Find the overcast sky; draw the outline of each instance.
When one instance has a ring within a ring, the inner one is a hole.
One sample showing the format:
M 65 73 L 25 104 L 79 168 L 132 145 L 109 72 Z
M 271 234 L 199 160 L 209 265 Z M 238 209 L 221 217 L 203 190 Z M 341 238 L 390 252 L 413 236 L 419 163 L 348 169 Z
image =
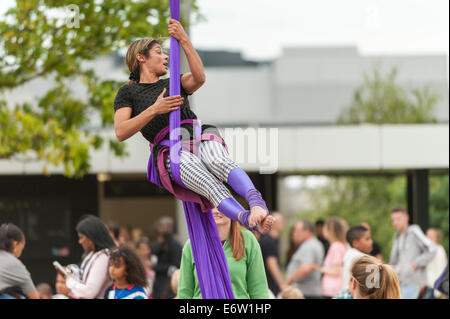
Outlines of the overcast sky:
M 197 47 L 210 48 L 222 48 L 240 50 L 247 58 L 262 59 L 275 57 L 280 54 L 282 47 L 312 45 L 328 46 L 333 45 L 356 45 L 363 54 L 385 53 L 390 54 L 444 53 L 448 55 L 449 39 L 449 0 L 276 0 L 198 0 L 199 7 L 207 20 L 192 27 L 191 33 L 192 41 Z
M 327 46 L 356 45 L 362 54 L 409 54 L 434 53 L 449 54 L 449 0 L 276 0 L 197 0 L 202 13 L 208 21 L 199 23 L 191 28 L 191 40 L 197 48 L 210 49 L 227 49 L 241 51 L 245 58 L 259 60 L 272 59 L 280 55 L 283 47 L 316 45 Z M 0 15 L 15 1 L 9 0 L 0 0 Z

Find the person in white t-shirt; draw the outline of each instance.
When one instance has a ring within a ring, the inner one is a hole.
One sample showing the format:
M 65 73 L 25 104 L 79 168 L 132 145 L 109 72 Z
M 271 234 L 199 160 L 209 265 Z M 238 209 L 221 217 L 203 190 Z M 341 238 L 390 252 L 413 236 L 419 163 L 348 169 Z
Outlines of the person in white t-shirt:
M 354 226 L 348 230 L 346 235 L 346 239 L 350 247 L 347 250 L 343 260 L 343 289 L 349 289 L 350 271 L 351 265 L 355 258 L 368 254 L 372 251 L 373 243 L 369 229 L 368 229 L 363 226 Z
M 428 264 L 426 268 L 427 278 L 427 286 L 425 294 L 423 298 L 428 299 L 440 298 L 442 294 L 438 291 L 434 289 L 434 282 L 438 279 L 442 272 L 448 264 L 448 258 L 445 249 L 441 244 L 442 239 L 443 235 L 441 230 L 436 228 L 429 228 L 426 233 L 426 235 L 430 240 L 436 244 L 436 253 L 434 257 Z

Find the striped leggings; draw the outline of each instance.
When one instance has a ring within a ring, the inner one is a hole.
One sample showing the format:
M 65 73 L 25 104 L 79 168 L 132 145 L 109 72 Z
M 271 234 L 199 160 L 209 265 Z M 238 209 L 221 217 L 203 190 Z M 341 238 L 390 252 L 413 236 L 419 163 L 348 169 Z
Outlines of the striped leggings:
M 199 148 L 199 152 L 200 158 L 186 150 L 181 150 L 180 161 L 180 170 L 181 180 L 187 188 L 207 198 L 217 207 L 224 199 L 232 197 L 230 192 L 220 180 L 228 183 L 228 176 L 231 170 L 239 166 L 230 158 L 225 148 L 221 143 L 214 141 L 201 141 Z M 170 156 L 166 161 L 165 166 L 171 177 L 173 179 L 170 169 Z

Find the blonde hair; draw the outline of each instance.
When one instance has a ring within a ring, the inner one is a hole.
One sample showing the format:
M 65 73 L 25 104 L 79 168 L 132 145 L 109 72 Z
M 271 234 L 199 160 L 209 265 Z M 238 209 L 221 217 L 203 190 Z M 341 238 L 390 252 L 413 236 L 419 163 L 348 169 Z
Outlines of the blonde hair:
M 161 38 L 156 39 L 152 38 L 145 38 L 136 40 L 129 45 L 125 58 L 125 63 L 130 73 L 134 73 L 136 79 L 129 82 L 139 82 L 139 77 L 140 67 L 139 62 L 136 57 L 137 54 L 141 54 L 147 58 L 149 57 L 149 50 L 156 44 L 161 44 L 163 39 Z
M 350 273 L 352 278 L 357 282 L 357 289 L 362 298 L 369 299 L 401 299 L 401 293 L 399 281 L 397 275 L 391 266 L 380 263 L 378 259 L 371 256 L 366 255 L 359 258 L 355 259 L 351 267 Z
M 331 241 L 337 241 L 341 242 L 345 244 L 346 242 L 346 234 L 348 229 L 348 225 L 346 221 L 341 218 L 332 216 L 325 223 L 329 236 Z
M 281 294 L 281 299 L 305 299 L 304 295 L 303 294 L 300 289 L 299 289 L 295 287 L 289 286 L 283 290 Z

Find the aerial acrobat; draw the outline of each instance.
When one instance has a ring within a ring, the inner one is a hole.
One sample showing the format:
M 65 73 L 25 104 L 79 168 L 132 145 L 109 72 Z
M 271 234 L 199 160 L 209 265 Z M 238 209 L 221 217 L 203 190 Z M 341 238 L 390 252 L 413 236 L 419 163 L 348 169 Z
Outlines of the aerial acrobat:
M 216 127 L 209 125 L 200 125 L 196 115 L 190 108 L 188 97 L 201 87 L 205 82 L 204 65 L 179 21 L 179 0 L 170 0 L 171 18 L 169 22 L 168 31 L 171 36 L 170 78 L 159 79 L 166 74 L 169 68 L 169 58 L 164 52 L 159 39 L 148 38 L 140 39 L 129 44 L 125 62 L 130 72 L 130 82 L 119 89 L 114 102 L 115 115 L 114 124 L 116 135 L 120 141 L 124 141 L 140 131 L 150 144 L 151 153 L 148 166 L 148 179 L 160 187 L 164 188 L 183 201 L 193 250 L 201 249 L 195 247 L 195 233 L 200 226 L 206 235 L 211 231 L 211 223 L 202 223 L 188 220 L 197 212 L 209 212 L 214 207 L 229 218 L 239 222 L 244 226 L 262 233 L 269 231 L 274 221 L 260 193 L 255 187 L 246 173 L 229 157 L 225 143 Z M 179 52 L 180 43 L 189 62 L 190 72 L 180 75 Z M 221 181 L 228 183 L 235 192 L 247 200 L 250 210 L 244 209 Z M 201 253 L 194 250 L 194 257 L 201 258 Z M 203 225 L 189 225 L 196 222 Z

